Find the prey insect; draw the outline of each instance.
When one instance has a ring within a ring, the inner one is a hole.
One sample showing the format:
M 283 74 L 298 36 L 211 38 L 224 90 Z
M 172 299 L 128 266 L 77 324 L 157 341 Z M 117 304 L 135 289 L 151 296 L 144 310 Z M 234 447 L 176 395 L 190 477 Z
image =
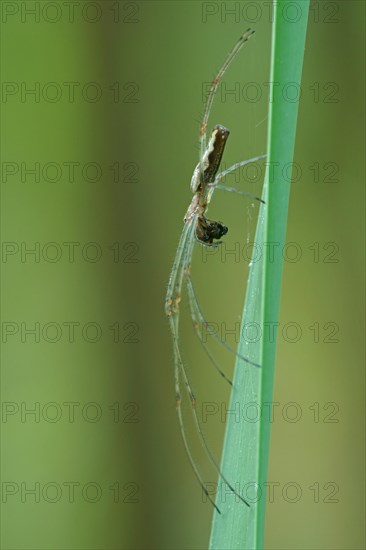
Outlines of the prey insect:
M 221 185 L 220 181 L 228 174 L 247 164 L 263 159 L 265 155 L 239 162 L 222 172 L 218 173 L 221 160 L 230 131 L 222 125 L 215 125 L 207 142 L 207 125 L 215 94 L 225 71 L 242 47 L 255 32 L 249 28 L 241 37 L 228 56 L 212 82 L 206 101 L 199 132 L 200 156 L 191 180 L 191 189 L 193 197 L 184 218 L 184 225 L 169 280 L 165 305 L 165 311 L 168 318 L 173 341 L 175 390 L 176 398 L 176 409 L 181 433 L 186 453 L 195 474 L 206 496 L 220 514 L 220 511 L 206 488 L 202 477 L 195 462 L 188 443 L 181 407 L 181 380 L 184 385 L 190 401 L 193 418 L 200 441 L 206 454 L 222 480 L 234 494 L 238 496 L 245 505 L 249 506 L 248 502 L 237 492 L 221 470 L 206 441 L 196 409 L 196 398 L 192 389 L 184 362 L 182 358 L 179 343 L 179 314 L 183 283 L 185 282 L 191 318 L 197 335 L 216 370 L 230 385 L 231 383 L 219 366 L 203 339 L 201 328 L 207 327 L 207 322 L 198 303 L 191 278 L 191 261 L 195 242 L 208 247 L 215 247 L 221 244 L 221 238 L 228 232 L 228 228 L 221 222 L 208 219 L 206 215 L 214 190 L 219 189 L 237 193 L 264 202 L 260 198 L 244 191 L 239 191 L 234 188 Z M 212 335 L 231 352 L 238 356 L 235 350 L 220 338 L 219 334 L 213 332 Z M 254 367 L 260 366 L 247 358 L 239 355 L 242 360 Z

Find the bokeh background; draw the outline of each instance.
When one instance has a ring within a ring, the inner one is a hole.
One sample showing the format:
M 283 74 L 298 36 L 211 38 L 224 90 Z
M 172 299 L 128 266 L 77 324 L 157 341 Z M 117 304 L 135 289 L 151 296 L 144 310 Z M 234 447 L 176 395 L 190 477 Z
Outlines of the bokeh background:
M 244 29 L 252 25 L 258 32 L 228 71 L 225 88 L 218 94 L 210 124 L 221 123 L 231 129 L 224 165 L 265 152 L 271 29 L 270 7 L 266 2 L 119 1 L 80 2 L 74 4 L 49 2 L 2 2 L 2 372 L 2 490 L 1 541 L 3 549 L 178 549 L 207 548 L 212 510 L 203 498 L 185 456 L 175 413 L 171 340 L 163 310 L 166 285 L 190 195 L 189 181 L 197 159 L 198 124 L 204 87 Z M 311 2 L 295 158 L 297 173 L 291 195 L 288 232 L 285 259 L 274 398 L 275 406 L 268 480 L 274 484 L 274 497 L 267 505 L 265 548 L 364 548 L 364 373 L 363 369 L 364 301 L 364 2 Z M 207 257 L 197 248 L 192 269 L 199 300 L 209 320 L 232 329 L 239 321 L 248 273 L 247 250 L 254 237 L 257 207 L 252 201 L 216 193 L 210 212 L 229 226 L 224 252 Z M 209 364 L 191 328 L 185 300 L 182 304 L 182 348 L 200 403 L 213 403 L 218 411 L 205 422 L 205 432 L 216 457 L 221 454 L 228 389 Z M 242 189 L 260 193 L 263 175 L 261 166 L 229 181 Z M 190 441 L 205 479 L 217 480 L 197 444 L 194 429 L 186 413 Z M 229 374 L 233 371 L 234 358 L 211 341 L 210 345 Z M 227 334 L 227 342 L 235 347 L 235 336 Z

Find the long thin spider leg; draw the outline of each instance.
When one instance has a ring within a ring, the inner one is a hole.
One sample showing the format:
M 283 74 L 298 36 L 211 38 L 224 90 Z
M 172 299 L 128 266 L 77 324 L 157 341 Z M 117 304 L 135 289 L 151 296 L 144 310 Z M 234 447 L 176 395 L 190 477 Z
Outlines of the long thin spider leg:
M 216 186 L 215 184 L 215 189 L 224 190 L 229 192 L 233 192 L 240 195 L 254 199 L 264 204 L 266 204 L 264 200 L 263 200 L 259 197 L 252 194 L 251 193 L 239 190 L 233 187 L 230 187 L 217 184 Z
M 174 261 L 168 284 L 165 305 L 165 314 L 169 317 L 173 314 L 179 304 L 181 297 L 181 282 L 179 285 L 179 277 L 181 272 L 182 258 L 186 248 L 189 231 L 193 223 L 194 222 L 187 222 L 184 226 L 177 249 L 176 255 Z
M 176 409 L 182 438 L 185 450 L 190 463 L 196 477 L 204 493 L 216 510 L 221 514 L 221 512 L 208 492 L 208 491 L 196 465 L 189 447 L 187 439 L 181 408 L 181 396 L 180 392 L 179 369 L 180 354 L 177 339 L 174 338 L 174 365 L 175 381 L 176 403 Z M 174 332 L 174 320 L 170 317 L 172 332 Z
M 189 381 L 189 378 L 183 361 L 181 357 L 180 350 L 176 339 L 175 352 L 176 350 L 176 357 L 183 377 L 186 388 L 191 404 L 191 408 L 194 420 L 201 444 L 207 455 L 210 461 L 215 468 L 220 477 L 234 494 L 240 498 L 247 506 L 250 506 L 246 500 L 238 493 L 224 475 L 214 457 L 208 445 L 200 424 L 196 409 L 196 399 Z M 183 269 L 187 279 L 189 280 L 189 268 L 191 261 L 194 243 L 193 238 L 187 245 L 183 258 Z M 220 372 L 222 372 L 220 368 Z
M 195 307 L 192 301 L 192 294 L 188 292 L 188 297 L 190 314 L 193 326 L 196 333 L 202 345 L 212 364 L 224 380 L 232 386 L 232 382 L 226 375 L 223 371 L 213 355 L 209 349 L 206 343 L 203 339 L 202 331 L 200 329 L 200 325 L 197 319 L 195 312 Z M 188 265 L 185 270 L 185 275 L 186 279 L 190 277 L 190 268 Z
M 197 415 L 196 406 L 196 398 L 193 392 L 180 352 L 177 340 L 175 338 L 174 343 L 175 371 L 178 366 L 183 376 L 184 383 L 191 403 L 191 410 L 201 444 L 207 455 L 210 461 L 215 468 L 219 476 L 234 494 L 243 502 L 248 506 L 250 506 L 248 502 L 238 493 L 224 475 L 216 461 L 208 445 L 202 430 L 200 422 Z M 183 437 L 184 444 L 189 459 L 192 465 L 194 471 L 206 495 L 210 498 L 201 477 L 195 464 L 187 442 L 180 405 L 179 378 L 179 373 L 176 373 L 176 386 L 177 408 L 180 426 Z M 214 508 L 218 509 L 216 504 Z
M 213 80 L 207 96 L 202 119 L 200 126 L 200 174 L 203 175 L 203 166 L 202 161 L 206 144 L 206 138 L 207 124 L 216 91 L 223 76 L 228 67 L 245 43 L 255 32 L 253 29 L 248 28 L 240 38 L 237 43 L 229 54 Z
M 192 414 L 201 444 L 210 461 L 215 468 L 218 474 L 232 492 L 249 507 L 249 503 L 238 493 L 224 475 L 214 457 L 207 443 L 198 418 L 196 408 L 196 400 L 180 353 L 178 328 L 179 324 L 179 307 L 184 273 L 188 271 L 188 265 L 190 265 L 194 243 L 193 235 L 195 228 L 194 222 L 188 222 L 185 227 L 182 234 L 173 266 L 173 271 L 168 286 L 168 290 L 166 302 L 166 312 L 168 317 L 173 339 L 176 404 L 176 408 L 182 437 L 186 453 L 196 477 L 199 482 L 202 489 L 211 503 L 220 514 L 220 511 L 209 494 L 196 465 L 189 447 L 186 435 L 183 418 L 181 410 L 181 398 L 180 391 L 179 370 L 182 374 L 187 393 L 190 400 Z M 187 289 L 191 286 L 191 282 L 188 278 L 187 285 Z
M 227 169 L 216 175 L 215 181 L 221 180 L 224 177 L 228 174 L 238 169 L 239 168 L 251 163 L 253 163 L 259 160 L 261 160 L 267 157 L 267 155 L 266 154 L 258 156 L 236 163 Z
M 202 488 L 207 496 L 212 500 L 209 496 L 190 451 L 185 432 L 184 424 L 180 406 L 181 398 L 180 394 L 179 373 L 179 369 L 182 374 L 187 393 L 190 400 L 192 413 L 201 444 L 210 461 L 223 481 L 226 483 L 230 490 L 248 506 L 248 502 L 237 492 L 223 474 L 212 453 L 208 446 L 198 419 L 197 412 L 195 407 L 196 401 L 180 352 L 178 327 L 179 319 L 179 301 L 175 300 L 175 307 L 168 316 L 173 337 L 175 373 L 176 397 L 177 410 L 181 432 L 186 452 L 195 474 Z M 180 241 L 179 250 L 178 250 L 175 264 L 176 268 L 174 275 L 171 279 L 174 287 L 175 296 L 180 298 L 184 272 L 190 264 L 195 241 L 193 235 L 195 228 L 194 223 L 191 223 L 184 239 Z
M 184 363 L 181 357 L 179 347 L 175 340 L 175 357 L 178 363 L 191 404 L 191 410 L 201 444 L 207 455 L 210 461 L 215 468 L 220 477 L 234 494 L 244 503 L 249 507 L 250 507 L 249 503 L 238 493 L 224 475 L 216 461 L 208 445 L 204 435 L 197 415 L 196 406 L 196 399 L 191 386 L 189 380 Z M 198 469 L 194 466 L 195 473 Z M 188 456 L 191 456 L 190 451 Z
M 209 325 L 208 321 L 205 318 L 199 305 L 194 289 L 191 278 L 186 279 L 187 291 L 191 296 L 192 302 L 195 306 L 197 315 L 202 326 L 208 327 Z M 245 362 L 257 368 L 261 368 L 261 365 L 240 354 L 230 346 L 219 336 L 215 330 L 210 329 L 210 334 L 212 334 L 216 340 L 222 344 L 226 349 Z
M 188 297 L 190 314 L 193 326 L 198 337 L 203 347 L 211 361 L 213 365 L 220 375 L 232 386 L 232 381 L 228 378 L 219 365 L 209 349 L 207 345 L 203 340 L 202 332 L 200 331 L 199 324 L 196 317 L 194 308 L 194 304 L 192 302 L 192 297 L 190 293 L 188 293 Z M 190 277 L 190 269 L 191 251 L 187 246 L 187 250 L 184 259 L 184 274 L 186 279 Z
M 176 409 L 182 438 L 186 454 L 196 477 L 200 485 L 202 490 L 216 510 L 221 514 L 221 512 L 208 492 L 203 480 L 196 465 L 189 447 L 187 439 L 181 408 L 180 380 L 179 375 L 182 363 L 179 347 L 179 303 L 180 305 L 185 262 L 191 259 L 194 243 L 194 238 L 193 234 L 196 220 L 192 217 L 190 221 L 186 222 L 181 235 L 168 284 L 165 305 L 165 312 L 168 318 L 173 341 L 174 357 L 174 373 L 175 381 Z M 187 389 L 191 398 L 193 394 L 192 391 L 185 381 Z
M 233 187 L 229 187 L 218 184 L 218 182 L 222 179 L 228 174 L 236 170 L 241 167 L 265 158 L 268 155 L 261 155 L 247 160 L 238 162 L 222 172 L 216 175 L 215 180 L 207 185 L 208 188 L 210 188 L 207 200 L 208 205 L 210 203 L 214 190 L 214 189 L 218 189 L 225 190 L 238 193 L 239 194 L 259 201 L 264 204 L 266 203 L 259 197 L 248 192 L 239 190 Z
M 168 286 L 165 309 L 168 318 L 173 340 L 174 358 L 175 391 L 176 395 L 176 408 L 182 439 L 187 456 L 196 477 L 205 495 L 217 511 L 221 514 L 221 512 L 208 492 L 203 480 L 199 472 L 194 460 L 188 444 L 181 408 L 180 380 L 179 374 L 181 359 L 179 347 L 179 334 L 178 330 L 179 322 L 179 306 L 183 279 L 184 263 L 183 259 L 191 255 L 194 242 L 192 235 L 194 226 L 193 223 L 186 223 L 179 243 L 171 275 Z
M 189 294 L 189 308 L 193 326 L 198 337 L 202 345 L 212 364 L 217 371 L 224 380 L 232 387 L 232 382 L 226 375 L 223 371 L 203 339 L 202 332 L 200 329 L 200 325 L 195 314 L 194 307 L 191 296 Z

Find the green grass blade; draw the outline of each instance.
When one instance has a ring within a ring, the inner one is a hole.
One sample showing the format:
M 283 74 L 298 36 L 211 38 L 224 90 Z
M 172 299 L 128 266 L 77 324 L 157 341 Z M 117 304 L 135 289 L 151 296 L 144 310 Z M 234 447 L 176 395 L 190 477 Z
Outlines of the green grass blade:
M 222 463 L 222 471 L 246 499 L 252 502 L 250 509 L 238 501 L 222 482 L 218 482 L 217 504 L 223 514 L 214 513 L 210 545 L 211 550 L 258 549 L 263 548 L 265 508 L 265 486 L 268 464 L 270 429 L 270 418 L 273 387 L 276 339 L 272 329 L 278 319 L 283 260 L 281 252 L 285 241 L 290 186 L 285 168 L 293 159 L 298 109 L 298 102 L 289 100 L 283 91 L 288 89 L 288 82 L 296 85 L 300 89 L 309 4 L 308 0 L 295 2 L 278 1 L 274 6 L 274 24 L 273 28 L 270 81 L 277 86 L 272 86 L 269 116 L 267 172 L 264 187 L 264 197 L 267 204 L 260 209 L 255 241 L 261 257 L 251 267 L 243 315 L 239 353 L 262 365 L 262 369 L 257 369 L 238 359 L 235 370 L 233 391 L 229 408 Z M 265 243 L 276 243 L 272 248 Z

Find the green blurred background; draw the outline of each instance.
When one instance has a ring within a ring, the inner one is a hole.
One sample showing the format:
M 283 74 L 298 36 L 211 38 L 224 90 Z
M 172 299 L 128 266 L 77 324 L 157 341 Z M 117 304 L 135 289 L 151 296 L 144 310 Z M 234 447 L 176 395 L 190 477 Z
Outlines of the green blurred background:
M 210 124 L 222 123 L 232 130 L 224 157 L 225 165 L 265 152 L 271 23 L 268 2 L 100 2 L 2 2 L 2 374 L 2 548 L 11 549 L 207 548 L 212 510 L 203 500 L 184 453 L 175 412 L 171 341 L 163 307 L 166 285 L 190 195 L 189 181 L 197 159 L 198 120 L 202 109 L 202 84 L 209 81 L 245 27 L 253 26 L 258 32 L 226 74 L 226 92 L 234 90 L 241 95 L 218 93 Z M 276 403 L 268 480 L 276 485 L 273 501 L 267 504 L 265 548 L 364 548 L 364 407 L 363 341 L 364 95 L 364 2 L 349 2 L 313 2 L 311 6 L 299 114 L 295 160 L 301 172 L 292 189 L 287 242 L 296 243 L 285 260 L 274 399 Z M 232 328 L 240 318 L 249 264 L 242 252 L 254 237 L 257 207 L 253 202 L 217 192 L 209 213 L 229 226 L 223 251 L 239 250 L 239 256 L 219 253 L 207 258 L 197 246 L 192 272 L 202 308 L 210 321 Z M 211 367 L 193 333 L 185 300 L 182 305 L 182 347 L 200 403 L 210 402 L 223 413 L 229 391 Z M 205 433 L 216 456 L 220 455 L 225 427 L 219 412 L 205 422 Z M 187 414 L 189 436 L 205 480 L 217 480 L 197 444 L 195 431 Z M 261 171 L 230 179 L 231 184 L 255 192 L 261 192 Z M 209 342 L 229 374 L 235 358 Z M 301 494 L 296 502 L 288 502 L 294 495 L 288 483 L 295 483 Z M 233 335 L 226 342 L 236 346 Z M 296 409 L 299 419 L 291 423 Z

